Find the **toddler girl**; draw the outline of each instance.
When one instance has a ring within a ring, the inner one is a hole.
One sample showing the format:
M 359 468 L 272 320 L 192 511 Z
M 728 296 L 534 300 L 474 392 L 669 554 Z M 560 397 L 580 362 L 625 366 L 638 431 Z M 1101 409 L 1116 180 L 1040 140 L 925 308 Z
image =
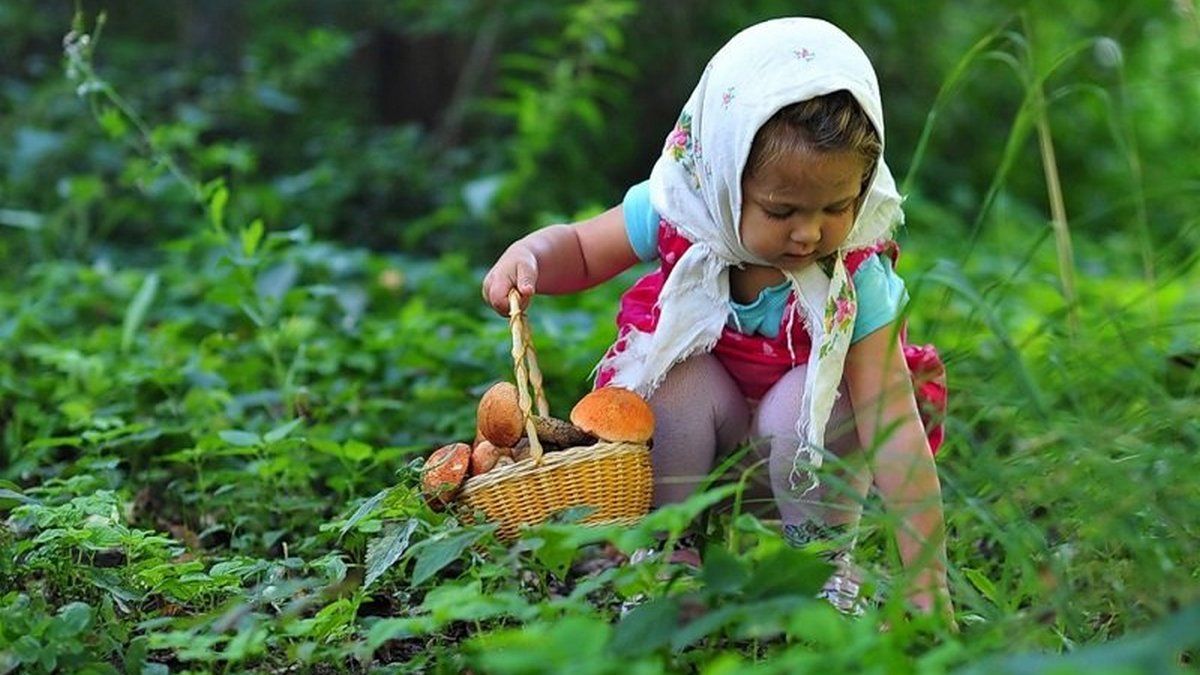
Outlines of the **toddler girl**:
M 940 443 L 940 428 L 927 437 L 908 364 L 933 373 L 919 389 L 936 409 L 945 401 L 935 352 L 905 346 L 901 314 L 908 295 L 892 268 L 898 250 L 889 235 L 902 218 L 899 195 L 883 156 L 883 117 L 878 85 L 870 61 L 854 41 L 833 25 L 816 19 L 790 18 L 767 21 L 740 32 L 711 59 L 670 134 L 648 181 L 629 189 L 623 204 L 587 221 L 538 230 L 510 246 L 483 279 L 483 296 L 500 313 L 507 314 L 507 293 L 516 287 L 526 303 L 534 293 L 568 293 L 592 287 L 643 261 L 658 260 L 660 266 L 623 295 L 617 318 L 619 338 L 598 365 L 597 387 L 612 383 L 646 395 L 658 418 L 653 447 L 656 505 L 684 499 L 712 468 L 717 457 L 747 440 L 763 455 L 786 537 L 799 546 L 815 539 L 849 540 L 872 482 L 902 525 L 895 532 L 901 558 L 912 573 L 910 600 L 921 610 L 951 613 L 946 584 L 940 486 L 931 454 Z M 838 569 L 823 592 L 840 609 L 856 611 L 858 590 L 846 548 L 835 555 Z

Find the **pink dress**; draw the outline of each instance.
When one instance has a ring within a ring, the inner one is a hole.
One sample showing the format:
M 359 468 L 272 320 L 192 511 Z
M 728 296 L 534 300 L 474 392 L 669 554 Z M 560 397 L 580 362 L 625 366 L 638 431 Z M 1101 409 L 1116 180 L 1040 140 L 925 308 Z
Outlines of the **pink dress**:
M 801 320 L 788 321 L 795 298 L 794 293 L 789 297 L 784 313 L 784 323 L 774 339 L 760 334 L 748 335 L 726 326 L 712 352 L 727 370 L 748 399 L 758 400 L 785 374 L 793 368 L 807 363 L 811 348 L 811 339 Z M 644 276 L 622 295 L 617 318 L 618 338 L 608 351 L 608 357 L 625 349 L 627 335 L 634 330 L 652 334 L 659 319 L 658 297 L 676 263 L 693 243 L 665 220 L 660 220 L 658 243 L 660 268 Z M 947 397 L 944 367 L 934 347 L 907 345 L 906 330 L 902 326 L 901 335 L 906 359 L 913 378 L 919 408 L 931 448 L 936 454 L 944 438 L 943 420 L 946 411 Z M 851 251 L 846 258 L 847 271 L 852 275 L 867 258 L 876 253 L 888 254 L 895 260 L 899 254 L 899 246 L 890 241 L 877 246 Z M 611 368 L 602 368 L 597 375 L 596 387 L 605 386 L 615 375 Z

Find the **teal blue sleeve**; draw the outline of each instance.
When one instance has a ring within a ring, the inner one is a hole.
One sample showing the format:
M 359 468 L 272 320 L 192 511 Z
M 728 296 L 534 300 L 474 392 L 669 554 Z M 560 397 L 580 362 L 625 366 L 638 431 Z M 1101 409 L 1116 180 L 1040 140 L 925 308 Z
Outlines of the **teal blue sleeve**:
M 639 259 L 644 262 L 658 258 L 658 240 L 659 216 L 652 207 L 650 200 L 649 182 L 645 181 L 631 187 L 627 192 L 622 204 L 622 210 L 628 236 L 632 246 Z
M 858 299 L 858 308 L 851 343 L 857 342 L 899 318 L 908 302 L 909 296 L 903 281 L 893 270 L 890 258 L 885 260 L 877 255 L 872 255 L 857 269 L 853 277 Z

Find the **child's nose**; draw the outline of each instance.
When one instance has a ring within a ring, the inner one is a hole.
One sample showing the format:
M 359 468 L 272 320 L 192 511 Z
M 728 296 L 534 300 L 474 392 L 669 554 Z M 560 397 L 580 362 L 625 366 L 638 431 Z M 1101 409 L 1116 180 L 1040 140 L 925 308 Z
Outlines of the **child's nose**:
M 791 240 L 795 243 L 799 244 L 814 245 L 820 241 L 821 237 L 821 228 L 819 220 L 814 217 L 807 217 L 798 219 L 796 224 L 791 231 Z

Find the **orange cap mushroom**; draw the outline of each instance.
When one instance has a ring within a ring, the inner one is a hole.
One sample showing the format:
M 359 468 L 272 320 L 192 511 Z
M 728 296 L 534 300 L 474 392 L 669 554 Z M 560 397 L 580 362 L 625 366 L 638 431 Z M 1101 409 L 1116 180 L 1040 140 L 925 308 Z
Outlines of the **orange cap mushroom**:
M 606 441 L 617 442 L 646 443 L 653 435 L 655 421 L 653 412 L 648 403 L 633 391 L 617 387 L 602 387 L 591 392 L 578 402 L 570 414 L 570 421 L 581 429 Z
M 517 387 L 510 382 L 498 382 L 486 391 L 481 399 L 477 411 L 477 427 L 482 436 L 493 443 L 497 447 L 513 447 L 524 433 L 524 419 L 520 409 Z

